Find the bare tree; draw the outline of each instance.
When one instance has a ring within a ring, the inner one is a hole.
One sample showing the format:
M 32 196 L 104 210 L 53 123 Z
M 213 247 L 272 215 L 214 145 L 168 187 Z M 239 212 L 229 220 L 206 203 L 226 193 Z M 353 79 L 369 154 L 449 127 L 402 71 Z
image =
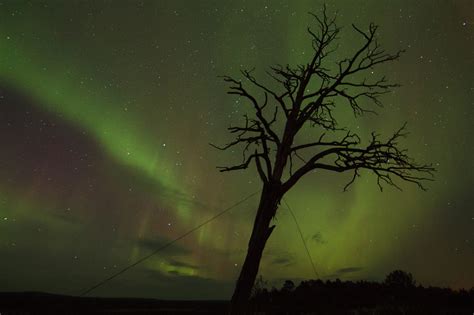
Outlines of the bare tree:
M 222 77 L 229 85 L 228 94 L 236 95 L 247 101 L 251 107 L 253 115 L 244 115 L 245 120 L 242 125 L 228 127 L 229 132 L 235 135 L 235 139 L 223 147 L 213 146 L 224 151 L 241 145 L 244 160 L 237 165 L 220 167 L 222 172 L 246 169 L 254 162 L 263 186 L 246 257 L 232 297 L 231 313 L 240 313 L 250 296 L 265 245 L 275 227 L 271 224 L 283 196 L 306 174 L 319 171 L 352 172 L 352 177 L 344 188 L 345 191 L 360 174 L 360 170 L 365 169 L 375 174 L 380 190 L 386 184 L 399 188 L 396 179 L 413 183 L 424 190 L 423 181 L 432 179 L 434 168 L 430 165 L 419 164 L 411 159 L 405 150 L 399 148 L 399 140 L 406 136 L 405 125 L 384 141 L 374 132 L 364 146 L 358 134 L 339 126 L 335 112 L 335 107 L 351 110 L 355 117 L 375 112 L 363 102 L 381 107 L 380 97 L 399 85 L 390 83 L 383 77 L 369 80 L 367 73 L 380 64 L 397 60 L 402 52 L 390 53 L 381 48 L 377 40 L 377 26 L 371 23 L 366 31 L 352 24 L 353 31 L 363 40 L 360 46 L 350 57 L 331 62 L 332 53 L 338 49 L 337 42 L 340 29 L 335 22 L 335 17 L 328 17 L 325 7 L 320 16 L 312 14 L 318 30 L 307 29 L 311 42 L 313 52 L 309 63 L 296 66 L 273 66 L 267 72 L 274 81 L 272 86 L 263 84 L 254 77 L 251 71 L 242 71 L 243 81 L 228 76 Z M 301 143 L 301 132 L 306 126 L 315 128 L 317 133 L 313 141 Z M 254 91 L 259 91 L 258 99 Z

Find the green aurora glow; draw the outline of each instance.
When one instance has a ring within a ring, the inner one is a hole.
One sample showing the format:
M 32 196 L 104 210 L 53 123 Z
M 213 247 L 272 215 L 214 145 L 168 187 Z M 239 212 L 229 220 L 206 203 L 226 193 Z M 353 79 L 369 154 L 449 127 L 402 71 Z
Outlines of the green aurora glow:
M 253 170 L 242 173 L 220 174 L 214 167 L 240 159 L 239 153 L 215 151 L 207 143 L 224 143 L 230 139 L 224 128 L 241 118 L 246 106 L 225 94 L 225 84 L 216 76 L 224 74 L 237 75 L 240 69 L 256 67 L 259 74 L 273 63 L 302 63 L 310 52 L 305 29 L 310 20 L 306 13 L 320 10 L 322 1 L 196 1 L 174 1 L 8 1 L 0 3 L 0 120 L 3 144 L 0 173 L 0 241 L 1 261 L 0 290 L 37 290 L 77 295 L 81 290 L 181 234 L 236 201 L 261 188 Z M 407 48 L 400 61 L 378 70 L 404 86 L 385 98 L 386 107 L 376 116 L 353 121 L 349 112 L 340 117 L 364 135 L 375 129 L 386 136 L 407 120 L 411 134 L 405 144 L 416 159 L 433 162 L 438 169 L 437 178 L 426 193 L 403 183 L 403 193 L 387 187 L 381 194 L 373 177 L 365 173 L 346 194 L 341 191 L 349 175 L 315 174 L 302 180 L 287 197 L 300 223 L 321 277 L 352 279 L 380 279 L 392 269 L 408 269 L 421 283 L 457 287 L 471 287 L 474 283 L 472 168 L 473 74 L 473 4 L 469 1 L 363 1 L 332 1 L 328 9 L 339 11 L 339 24 L 344 27 L 340 56 L 355 48 L 358 40 L 350 34 L 350 23 L 365 25 L 372 20 L 381 25 L 380 39 L 387 49 Z M 257 200 L 253 199 L 157 256 L 96 291 L 96 295 L 168 298 L 228 298 L 242 262 Z M 272 280 L 315 277 L 291 217 L 283 206 L 277 217 L 277 229 L 270 240 L 261 267 L 261 275 Z M 19 120 L 12 124 L 16 105 L 33 123 L 30 129 Z M 29 138 L 41 140 L 29 156 Z M 340 271 L 348 266 L 360 270 L 349 274 Z

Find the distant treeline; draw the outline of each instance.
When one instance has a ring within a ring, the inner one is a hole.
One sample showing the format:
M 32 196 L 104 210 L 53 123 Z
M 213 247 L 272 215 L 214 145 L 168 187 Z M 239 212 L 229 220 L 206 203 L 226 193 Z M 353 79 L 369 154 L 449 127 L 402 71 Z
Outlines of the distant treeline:
M 302 281 L 297 287 L 292 280 L 286 280 L 280 289 L 274 288 L 268 289 L 265 282 L 260 278 L 255 285 L 252 298 L 252 308 L 254 312 L 261 312 L 261 314 L 306 314 L 315 312 L 317 314 L 474 314 L 474 288 L 467 290 L 453 290 L 449 288 L 427 287 L 417 285 L 411 274 L 400 270 L 396 270 L 390 273 L 382 283 L 365 281 L 342 281 L 338 279 L 333 281 L 311 280 Z

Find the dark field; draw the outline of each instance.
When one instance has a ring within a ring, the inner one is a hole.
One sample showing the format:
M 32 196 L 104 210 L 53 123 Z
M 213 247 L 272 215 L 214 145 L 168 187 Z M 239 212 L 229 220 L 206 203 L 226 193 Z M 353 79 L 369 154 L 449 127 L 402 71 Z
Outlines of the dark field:
M 25 292 L 23 293 L 0 293 L 0 311 L 1 315 L 20 314 L 221 314 L 226 312 L 228 301 L 165 301 L 150 299 L 122 298 L 112 298 L 76 297 L 34 292 Z
M 87 298 L 67 296 L 35 292 L 21 292 L 16 293 L 0 293 L 0 315 L 41 314 L 227 314 L 228 301 L 171 301 L 148 299 L 124 298 Z M 276 290 L 260 298 L 252 304 L 250 314 L 364 314 L 445 314 L 473 314 L 473 297 L 467 293 L 463 295 L 456 294 L 447 299 L 435 300 L 431 304 L 422 299 L 417 303 L 405 297 L 405 302 L 392 296 L 390 302 L 378 302 L 375 298 L 367 297 L 363 299 L 358 299 L 356 293 L 346 292 L 346 296 L 337 298 L 333 295 L 326 293 L 312 299 L 304 299 L 286 294 Z

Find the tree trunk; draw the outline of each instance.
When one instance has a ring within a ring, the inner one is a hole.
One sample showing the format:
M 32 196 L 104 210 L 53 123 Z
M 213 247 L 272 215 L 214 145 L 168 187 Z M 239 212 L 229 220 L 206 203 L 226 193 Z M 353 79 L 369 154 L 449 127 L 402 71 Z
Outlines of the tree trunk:
M 247 254 L 238 279 L 236 285 L 231 301 L 230 310 L 230 314 L 245 314 L 251 293 L 258 271 L 260 262 L 265 245 L 275 226 L 269 226 L 277 208 L 280 200 L 280 185 L 276 184 L 266 184 L 263 188 L 254 224 L 254 227 L 249 241 Z

